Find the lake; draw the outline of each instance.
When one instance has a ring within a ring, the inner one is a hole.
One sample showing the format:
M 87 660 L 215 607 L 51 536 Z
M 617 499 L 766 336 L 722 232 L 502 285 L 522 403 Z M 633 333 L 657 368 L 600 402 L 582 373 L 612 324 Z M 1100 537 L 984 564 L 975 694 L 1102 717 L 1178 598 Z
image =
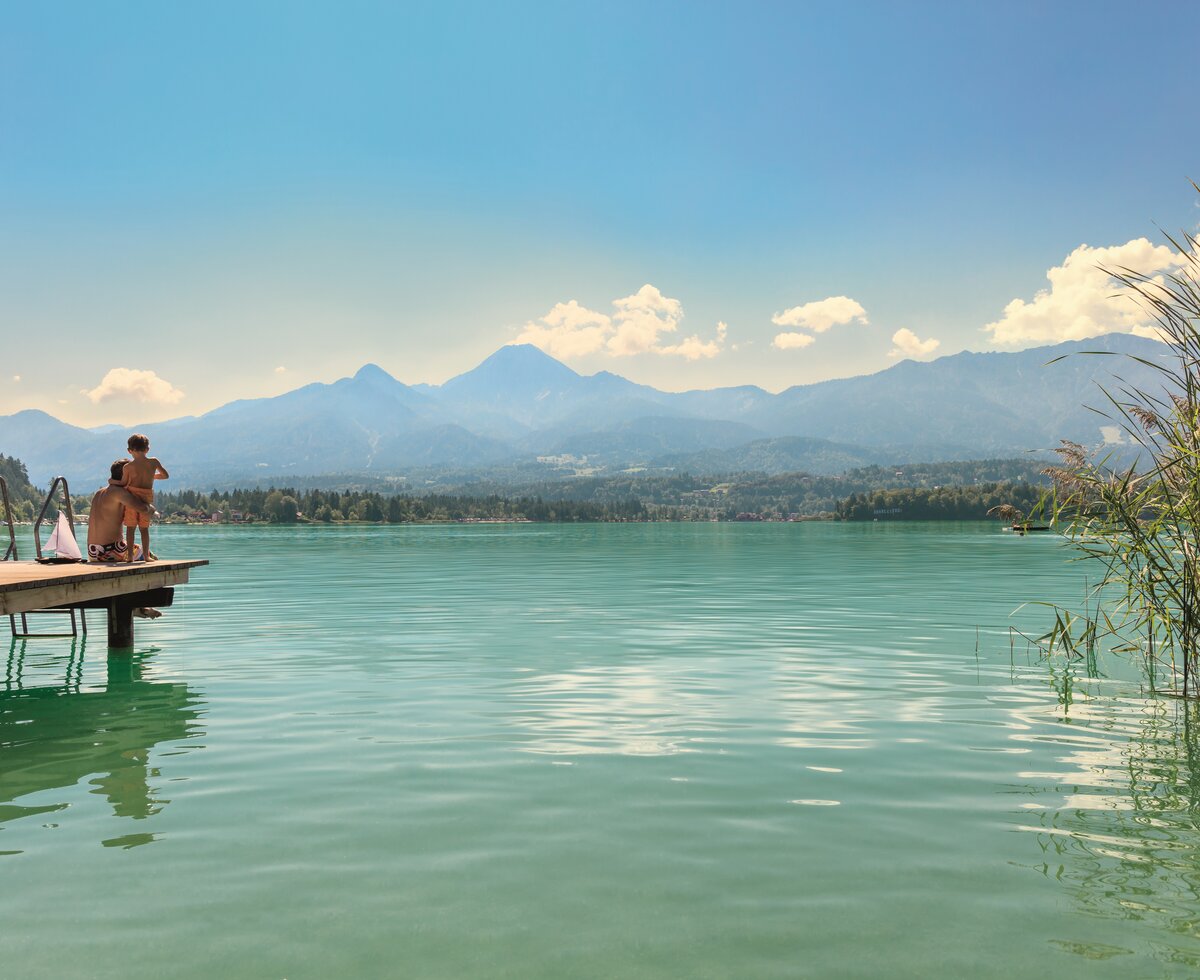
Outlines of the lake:
M 106 657 L 102 614 L 92 613 L 92 639 L 12 642 L 0 707 L 0 972 L 9 977 L 725 977 L 1194 976 L 1199 969 L 1200 715 L 1178 701 L 1146 694 L 1136 668 L 1110 657 L 1094 673 L 1043 660 L 1010 627 L 1042 633 L 1051 615 L 1027 600 L 1080 601 L 1086 572 L 1052 536 L 1017 537 L 984 524 L 730 524 L 155 528 L 163 556 L 209 558 L 157 623 L 140 624 L 134 655 Z

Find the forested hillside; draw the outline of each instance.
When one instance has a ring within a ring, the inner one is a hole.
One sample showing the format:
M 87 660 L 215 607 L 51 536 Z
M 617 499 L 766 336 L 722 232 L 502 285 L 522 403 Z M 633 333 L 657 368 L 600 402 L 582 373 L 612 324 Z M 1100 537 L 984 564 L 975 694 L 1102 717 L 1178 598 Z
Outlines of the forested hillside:
M 18 459 L 0 454 L 0 477 L 4 478 L 7 484 L 9 497 L 14 513 L 16 520 L 32 520 L 41 504 L 43 495 L 31 484 L 25 465 Z
M 839 502 L 851 494 L 909 487 L 932 488 L 937 486 L 1012 483 L 1044 484 L 1046 480 L 1039 471 L 1047 464 L 1033 459 L 995 459 L 988 460 L 909 464 L 893 467 L 871 466 L 852 469 L 835 477 L 795 472 L 777 475 L 734 473 L 718 476 L 701 476 L 685 473 L 664 476 L 641 472 L 563 480 L 538 480 L 509 483 L 499 480 L 465 481 L 440 487 L 440 491 L 478 496 L 508 495 L 607 503 L 636 498 L 646 505 L 687 508 L 720 518 L 751 512 L 771 517 L 832 515 Z
M 207 494 L 190 491 L 161 495 L 156 505 L 166 518 L 228 522 L 263 521 L 280 524 L 354 522 L 383 523 L 422 523 L 444 521 L 508 521 L 561 522 L 631 521 L 677 518 L 666 508 L 648 508 L 635 498 L 605 504 L 523 497 L 476 497 L 433 494 L 419 497 L 381 494 L 369 491 L 299 491 L 289 488 L 240 490 Z
M 907 516 L 976 518 L 998 503 L 1011 503 L 1027 511 L 1041 494 L 1039 463 L 1022 460 L 994 460 L 859 468 L 837 477 L 794 474 L 771 476 L 742 474 L 713 479 L 683 474 L 665 477 L 639 474 L 532 483 L 516 486 L 482 482 L 464 485 L 455 492 L 390 493 L 371 488 L 324 489 L 260 488 L 204 493 L 188 491 L 160 496 L 159 506 L 165 515 L 198 520 L 217 512 L 226 520 L 232 518 L 290 522 L 297 520 L 321 522 L 356 521 L 401 523 L 415 521 L 481 519 L 576 520 L 731 520 L 753 516 L 769 519 L 824 516 L 862 519 L 861 500 L 888 499 L 888 508 L 903 507 Z M 853 494 L 855 506 L 846 504 Z
M 967 520 L 984 519 L 992 508 L 1005 504 L 1011 505 L 1027 516 L 1038 511 L 1048 488 L 1024 483 L 1016 484 L 997 483 L 974 486 L 949 486 L 934 488 L 904 488 L 853 494 L 836 505 L 835 512 L 837 519 L 855 521 L 896 520 Z

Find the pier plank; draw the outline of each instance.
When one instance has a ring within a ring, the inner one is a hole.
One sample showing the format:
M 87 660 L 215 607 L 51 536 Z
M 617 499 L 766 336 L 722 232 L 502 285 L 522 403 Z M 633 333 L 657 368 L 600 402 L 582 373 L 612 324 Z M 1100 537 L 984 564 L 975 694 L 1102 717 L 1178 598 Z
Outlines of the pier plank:
M 126 565 L 102 564 L 42 565 L 32 561 L 0 562 L 0 615 L 17 614 L 34 610 L 146 592 L 150 590 L 186 584 L 190 568 L 209 564 L 204 560 L 164 560 L 148 563 L 137 562 Z

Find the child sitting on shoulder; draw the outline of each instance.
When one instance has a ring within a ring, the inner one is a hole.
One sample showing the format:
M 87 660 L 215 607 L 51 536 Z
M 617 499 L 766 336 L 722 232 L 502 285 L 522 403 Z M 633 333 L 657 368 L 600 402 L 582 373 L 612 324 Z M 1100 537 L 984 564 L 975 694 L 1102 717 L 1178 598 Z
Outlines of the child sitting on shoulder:
M 169 479 L 168 473 L 157 458 L 148 456 L 150 445 L 148 437 L 142 434 L 135 433 L 128 438 L 128 450 L 133 458 L 124 467 L 121 483 L 127 490 L 148 504 L 154 502 L 153 483 L 159 479 Z M 150 551 L 149 538 L 150 516 L 148 512 L 139 512 L 129 507 L 125 507 L 123 523 L 126 529 L 127 561 L 134 561 L 134 528 L 140 529 L 143 560 L 148 562 L 156 558 Z

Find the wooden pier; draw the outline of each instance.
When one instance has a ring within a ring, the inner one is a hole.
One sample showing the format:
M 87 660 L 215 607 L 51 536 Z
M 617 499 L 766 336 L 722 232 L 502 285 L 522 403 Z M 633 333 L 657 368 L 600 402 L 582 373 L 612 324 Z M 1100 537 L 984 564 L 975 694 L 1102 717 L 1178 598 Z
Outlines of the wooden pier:
M 0 561 L 0 617 L 47 609 L 106 609 L 108 618 L 108 646 L 114 649 L 127 649 L 134 645 L 133 621 L 135 608 L 171 606 L 175 586 L 187 583 L 190 569 L 209 564 L 204 560 L 161 560 L 152 562 L 44 565 L 33 561 Z

